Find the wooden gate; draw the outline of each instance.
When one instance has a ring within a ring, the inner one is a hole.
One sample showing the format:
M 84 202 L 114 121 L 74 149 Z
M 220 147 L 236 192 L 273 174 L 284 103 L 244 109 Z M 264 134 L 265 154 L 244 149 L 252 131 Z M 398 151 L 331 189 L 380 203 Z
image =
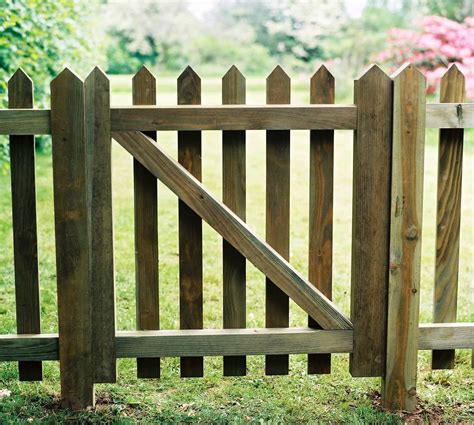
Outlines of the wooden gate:
M 20 69 L 9 82 L 10 109 L 0 111 L 0 134 L 10 134 L 18 335 L 0 335 L 0 361 L 19 361 L 21 380 L 41 380 L 41 361 L 60 360 L 63 405 L 77 409 L 94 404 L 94 382 L 116 382 L 116 358 L 136 358 L 139 378 L 160 377 L 160 357 L 180 357 L 182 377 L 203 376 L 203 356 L 224 356 L 224 375 L 246 375 L 246 355 L 266 355 L 266 374 L 288 374 L 288 354 L 308 353 L 308 373 L 330 373 L 330 353 L 351 353 L 350 368 L 353 377 L 382 376 L 385 407 L 412 410 L 416 400 L 417 350 L 450 350 L 434 352 L 433 367 L 452 367 L 452 349 L 474 347 L 474 325 L 446 323 L 419 326 L 418 318 L 422 220 L 423 162 L 425 127 L 440 128 L 440 180 L 436 298 L 435 322 L 454 322 L 458 253 L 462 128 L 474 126 L 474 105 L 463 103 L 463 76 L 452 66 L 442 82 L 442 101 L 455 103 L 425 104 L 425 77 L 409 64 L 390 77 L 377 66 L 370 67 L 355 83 L 355 102 L 350 105 L 334 105 L 334 79 L 323 65 L 311 79 L 310 105 L 290 106 L 290 79 L 279 66 L 267 78 L 267 106 L 245 106 L 245 79 L 234 66 L 223 78 L 223 106 L 201 106 L 200 78 L 189 66 L 178 79 L 178 106 L 156 106 L 156 80 L 145 67 L 133 77 L 133 107 L 111 108 L 108 77 L 97 67 L 84 82 L 67 68 L 51 84 L 51 110 L 32 110 L 32 82 Z M 111 176 L 111 142 L 113 138 L 134 157 L 135 233 L 137 309 L 137 332 L 117 332 L 115 326 L 114 263 Z M 59 326 L 59 334 L 40 334 L 35 202 L 34 134 L 52 134 Z M 350 320 L 331 301 L 332 275 L 333 143 L 336 129 L 354 130 L 354 158 L 351 310 Z M 180 330 L 160 330 L 159 305 L 157 178 L 179 196 Z M 310 130 L 310 174 L 309 279 L 304 278 L 289 262 L 290 130 Z M 202 297 L 202 219 L 212 226 L 224 239 L 224 330 L 203 330 Z M 245 225 L 245 130 L 265 130 L 267 135 L 266 182 L 266 241 Z M 218 200 L 201 182 L 201 130 L 222 130 L 223 148 L 223 200 Z M 246 258 L 266 275 L 266 329 L 247 329 L 245 317 Z M 178 162 L 168 156 L 156 141 L 156 131 L 178 131 Z M 309 315 L 307 328 L 289 328 L 289 297 Z

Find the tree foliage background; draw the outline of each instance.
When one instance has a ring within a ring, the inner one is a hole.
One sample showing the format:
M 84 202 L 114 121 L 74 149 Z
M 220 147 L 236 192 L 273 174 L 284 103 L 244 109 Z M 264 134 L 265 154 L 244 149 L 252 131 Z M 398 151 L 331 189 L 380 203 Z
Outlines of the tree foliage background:
M 0 0 L 0 107 L 7 104 L 6 91 L 7 80 L 20 65 L 34 79 L 36 106 L 46 105 L 50 80 L 67 64 L 83 75 L 95 64 L 101 64 L 108 73 L 134 73 L 143 63 L 163 74 L 170 73 L 174 75 L 189 63 L 197 67 L 202 76 L 221 76 L 231 64 L 235 64 L 247 75 L 266 75 L 278 62 L 289 71 L 295 70 L 300 74 L 311 73 L 319 63 L 326 62 L 341 83 L 338 89 L 343 91 L 345 81 L 349 92 L 351 79 L 359 74 L 369 62 L 381 59 L 380 52 L 384 52 L 388 67 L 396 66 L 409 55 L 396 55 L 402 41 L 404 52 L 411 52 L 424 30 L 422 17 L 439 16 L 460 27 L 473 19 L 473 0 L 360 0 L 356 3 L 364 7 L 354 11 L 354 0 L 247 0 L 207 0 L 212 5 L 202 17 L 195 13 L 197 0 Z M 466 41 L 462 54 L 434 58 L 431 67 L 428 56 L 420 59 L 426 69 L 432 71 L 460 61 L 470 65 L 474 56 L 474 45 Z M 6 158 L 6 142 L 0 143 L 0 157 Z M 403 35 L 403 40 L 397 39 L 395 28 Z M 451 24 L 445 24 L 442 31 L 447 31 Z M 432 90 L 437 87 L 435 82 L 429 86 Z M 44 139 L 40 139 L 40 146 L 45 146 Z M 461 27 L 459 34 L 467 28 Z

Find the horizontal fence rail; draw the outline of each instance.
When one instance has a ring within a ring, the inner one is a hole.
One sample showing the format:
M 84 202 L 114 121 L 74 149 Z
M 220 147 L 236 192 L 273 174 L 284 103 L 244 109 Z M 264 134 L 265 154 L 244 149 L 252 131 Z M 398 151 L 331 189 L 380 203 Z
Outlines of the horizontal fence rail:
M 272 105 L 251 106 L 244 105 L 203 106 L 199 105 L 111 107 L 111 131 L 144 131 L 215 130 L 278 130 L 282 129 L 297 130 L 336 129 L 355 130 L 357 125 L 357 109 L 355 105 L 321 105 L 316 104 L 304 106 Z M 0 111 L 0 134 L 6 135 L 41 134 L 51 134 L 50 110 L 32 110 L 10 109 Z M 474 128 L 474 104 L 466 103 L 447 103 L 443 104 L 427 103 L 426 108 L 426 128 Z
M 256 329 L 249 328 L 245 329 L 183 330 L 137 331 L 116 331 L 116 358 L 141 358 L 195 356 L 251 355 L 280 354 L 351 353 L 353 346 L 353 330 L 317 330 L 309 328 L 266 328 Z M 38 335 L 0 335 L 0 361 L 42 361 L 59 359 L 58 342 L 58 334 L 40 334 Z M 418 350 L 449 349 L 474 349 L 474 323 L 455 323 L 450 324 L 419 324 Z

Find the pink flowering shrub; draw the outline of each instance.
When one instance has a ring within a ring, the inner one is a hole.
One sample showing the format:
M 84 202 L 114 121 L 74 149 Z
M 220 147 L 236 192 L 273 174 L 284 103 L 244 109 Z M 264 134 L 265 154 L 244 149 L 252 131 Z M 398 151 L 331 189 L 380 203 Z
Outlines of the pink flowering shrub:
M 468 98 L 474 99 L 474 17 L 467 17 L 462 24 L 439 16 L 429 16 L 422 18 L 419 22 L 420 31 L 395 28 L 389 31 L 389 36 L 387 40 L 388 48 L 377 56 L 377 60 L 399 66 L 406 62 L 411 62 L 419 68 L 425 75 L 427 79 L 427 90 L 428 94 L 434 93 L 439 84 L 441 78 L 451 63 L 455 63 L 466 78 L 466 93 Z

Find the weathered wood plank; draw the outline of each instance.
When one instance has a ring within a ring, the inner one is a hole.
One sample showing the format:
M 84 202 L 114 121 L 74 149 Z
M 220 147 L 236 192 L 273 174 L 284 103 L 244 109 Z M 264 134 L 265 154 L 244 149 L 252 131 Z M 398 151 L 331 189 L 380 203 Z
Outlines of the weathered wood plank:
M 38 257 L 36 206 L 35 159 L 35 135 L 10 136 L 10 167 L 11 173 L 12 207 L 15 279 L 15 298 L 17 329 L 18 334 L 41 333 Z M 9 108 L 33 108 L 33 82 L 20 67 L 8 82 L 8 94 Z M 19 362 L 19 375 L 20 381 L 42 381 L 42 364 L 38 362 Z
M 180 329 L 203 329 L 203 274 L 202 251 L 202 219 L 180 199 L 179 204 L 179 235 L 180 297 Z M 201 131 L 179 131 L 178 136 L 178 160 L 181 165 L 198 180 L 201 181 Z M 196 105 L 201 103 L 201 79 L 189 65 L 178 78 L 178 105 L 190 104 Z M 191 358 L 181 358 L 181 377 L 203 377 L 203 357 Z
M 427 122 L 426 128 L 435 128 L 445 129 L 453 128 L 451 129 L 462 128 L 474 128 L 474 103 L 452 102 L 453 103 L 426 104 Z
M 147 136 L 139 132 L 117 132 L 112 135 L 123 147 L 144 165 L 182 200 L 261 271 L 290 296 L 304 311 L 310 315 L 325 329 L 350 329 L 352 325 L 350 320 L 329 300 L 305 279 L 269 245 L 263 241 L 237 216 L 222 203 L 215 198 L 204 186 L 157 145 L 153 143 Z
M 86 132 L 89 179 L 89 193 L 90 223 L 91 227 L 90 234 L 91 240 L 90 259 L 92 302 L 92 343 L 94 374 L 94 382 L 109 383 L 116 383 L 115 336 L 115 296 L 112 197 L 111 144 L 110 121 L 110 86 L 109 79 L 99 67 L 95 67 L 85 80 Z
M 133 358 L 145 355 L 152 357 L 177 357 L 188 354 L 203 356 L 240 355 L 258 355 L 286 353 L 293 354 L 322 353 L 350 353 L 352 349 L 353 330 L 316 330 L 308 328 L 260 328 L 255 329 L 191 330 L 178 330 L 142 331 L 130 332 L 118 331 L 116 336 L 117 358 Z M 42 361 L 59 359 L 58 334 L 24 335 L 0 335 L 0 361 Z M 474 349 L 474 323 L 452 323 L 450 324 L 419 324 L 418 350 L 446 349 Z M 147 340 L 146 349 L 142 343 Z
M 439 135 L 439 146 L 437 196 L 436 258 L 435 263 L 434 310 L 434 322 L 456 322 L 457 311 L 459 255 L 461 204 L 463 148 L 464 131 L 460 129 L 441 129 Z M 454 64 L 445 74 L 441 81 L 441 87 L 440 102 L 463 102 L 465 95 L 465 80 L 463 75 Z M 453 349 L 448 351 L 434 351 L 432 355 L 432 369 L 450 369 L 454 367 L 455 353 Z
M 332 282 L 333 206 L 334 143 L 334 130 L 310 130 L 310 179 L 309 202 L 309 238 L 308 279 L 314 285 L 328 298 L 332 298 Z M 310 102 L 314 104 L 332 104 L 335 100 L 335 81 L 333 76 L 323 64 L 310 79 Z M 331 370 L 331 354 L 308 354 L 308 374 L 328 374 Z M 318 329 L 322 328 L 309 316 L 308 326 Z
M 409 64 L 400 68 L 392 77 L 394 81 L 394 91 L 393 124 L 391 196 L 390 261 L 387 328 L 387 351 L 386 370 L 382 385 L 382 397 L 384 406 L 391 410 L 405 410 L 412 411 L 416 405 L 417 350 L 421 256 L 422 209 L 425 125 L 425 97 L 426 83 L 425 78 L 413 65 Z
M 358 114 L 358 125 L 354 135 L 352 250 L 351 316 L 354 326 L 354 351 L 350 358 L 350 371 L 353 376 L 383 376 L 385 372 L 387 300 L 390 216 L 391 140 L 392 115 L 392 81 L 379 67 L 374 65 L 359 79 L 355 81 L 354 96 Z
M 289 261 L 290 234 L 290 130 L 272 130 L 266 132 L 266 242 L 286 260 Z M 266 327 L 289 327 L 289 297 L 266 276 L 266 296 L 265 319 Z M 267 104 L 290 104 L 291 84 L 289 76 L 278 65 L 266 79 L 266 98 Z M 289 355 L 266 356 L 266 375 L 281 375 L 288 374 L 289 366 Z
M 50 124 L 51 110 L 30 110 L 10 108 L 11 109 L 0 110 L 0 135 L 28 135 L 51 134 L 51 126 Z
M 308 328 L 260 328 L 255 329 L 191 330 L 170 330 L 129 332 L 118 331 L 116 336 L 117 350 L 117 358 L 132 358 L 146 355 L 152 357 L 177 357 L 188 354 L 203 356 L 240 355 L 257 355 L 286 353 L 293 354 L 322 353 L 350 353 L 352 349 L 353 330 L 316 330 Z M 58 334 L 14 335 L 0 335 L 0 361 L 42 361 L 59 359 Z M 446 349 L 474 349 L 474 323 L 452 323 L 450 324 L 419 324 L 418 350 Z M 145 350 L 142 343 L 145 339 L 148 346 Z M 175 340 L 170 347 L 169 340 Z M 191 347 L 189 341 L 193 341 L 194 347 Z
M 355 130 L 357 121 L 356 105 L 344 105 L 283 106 L 270 105 L 254 106 L 248 105 L 234 106 L 206 106 L 172 107 L 146 107 L 138 109 L 137 107 L 111 107 L 111 121 L 112 131 L 131 131 L 143 129 L 148 131 L 183 130 L 195 129 L 206 130 L 269 130 L 288 129 L 293 130 L 324 129 L 342 129 Z M 16 110 L 0 110 L 0 134 L 11 135 L 50 134 L 50 110 Z M 426 128 L 474 128 L 474 103 L 462 103 L 438 104 L 426 104 L 427 118 Z
M 356 109 L 354 105 L 316 105 L 296 106 L 274 105 L 254 106 L 240 105 L 200 106 L 190 106 L 147 108 L 118 108 L 112 110 L 113 131 L 127 131 L 156 129 L 161 130 L 274 130 L 310 129 L 354 129 L 356 124 Z
M 433 324 L 419 324 L 418 350 L 425 350 L 436 349 L 440 350 L 457 349 L 474 349 L 474 323 L 437 323 Z
M 224 131 L 222 135 L 223 175 L 223 202 L 245 222 L 246 214 L 246 131 L 236 130 L 238 131 Z M 223 328 L 246 328 L 246 259 L 227 241 L 223 240 Z M 234 104 L 245 103 L 246 91 L 246 83 L 244 77 L 234 65 L 225 75 L 222 80 L 222 104 Z M 246 374 L 246 357 L 224 357 L 224 376 L 241 376 Z
M 135 225 L 135 257 L 137 330 L 155 330 L 160 328 L 159 313 L 159 265 L 158 260 L 159 256 L 158 247 L 158 199 L 156 178 L 135 158 L 133 162 L 134 172 L 134 203 Z M 144 65 L 134 76 L 132 82 L 132 96 L 134 105 L 156 105 L 156 79 Z M 142 378 L 160 378 L 160 358 L 149 358 L 143 359 L 137 358 L 137 377 Z M 155 131 L 146 132 L 148 137 L 156 141 L 157 136 Z
M 87 161 L 85 131 L 84 90 L 83 83 L 73 72 L 66 68 L 51 82 L 51 119 L 53 158 L 53 172 L 56 250 L 60 363 L 62 406 L 74 409 L 81 409 L 94 404 L 94 377 L 91 351 L 92 347 L 91 301 L 89 235 L 89 209 L 87 203 Z

